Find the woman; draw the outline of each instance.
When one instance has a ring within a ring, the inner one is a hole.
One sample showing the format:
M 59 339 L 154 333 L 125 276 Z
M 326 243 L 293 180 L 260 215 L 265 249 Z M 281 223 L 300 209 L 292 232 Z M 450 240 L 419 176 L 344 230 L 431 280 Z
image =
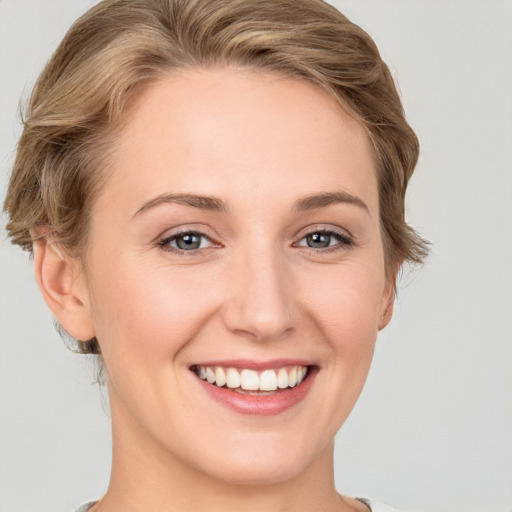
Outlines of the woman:
M 5 205 L 11 240 L 33 253 L 37 281 L 44 298 L 64 331 L 76 340 L 80 352 L 97 354 L 106 376 L 112 417 L 113 463 L 109 489 L 103 498 L 80 509 L 94 512 L 141 510 L 224 510 L 385 511 L 385 505 L 339 495 L 334 488 L 332 455 L 335 435 L 356 402 L 369 369 L 377 332 L 388 324 L 392 315 L 396 274 L 404 261 L 420 262 L 426 253 L 425 244 L 404 221 L 404 195 L 418 156 L 418 141 L 405 119 L 393 79 L 369 36 L 330 6 L 318 0 L 181 1 L 177 0 L 106 0 L 75 22 L 37 82 L 29 106 Z

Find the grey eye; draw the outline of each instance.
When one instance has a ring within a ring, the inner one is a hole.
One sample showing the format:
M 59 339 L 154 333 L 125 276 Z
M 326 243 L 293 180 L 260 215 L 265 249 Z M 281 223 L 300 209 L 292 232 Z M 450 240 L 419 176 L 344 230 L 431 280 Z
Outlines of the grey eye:
M 195 233 L 187 233 L 185 234 L 179 235 L 175 237 L 176 247 L 183 250 L 189 250 L 200 249 L 203 236 Z
M 334 237 L 333 234 L 318 232 L 306 236 L 305 238 L 307 246 L 314 248 L 325 248 L 330 246 L 331 242 Z
M 315 249 L 322 249 L 335 248 L 339 246 L 340 249 L 353 245 L 352 239 L 347 235 L 333 231 L 316 231 L 305 236 L 295 245 L 298 246 L 307 247 Z
M 197 232 L 182 232 L 163 239 L 159 244 L 159 246 L 167 250 L 175 250 L 187 252 L 190 252 L 208 247 L 212 244 L 211 240 L 204 234 Z

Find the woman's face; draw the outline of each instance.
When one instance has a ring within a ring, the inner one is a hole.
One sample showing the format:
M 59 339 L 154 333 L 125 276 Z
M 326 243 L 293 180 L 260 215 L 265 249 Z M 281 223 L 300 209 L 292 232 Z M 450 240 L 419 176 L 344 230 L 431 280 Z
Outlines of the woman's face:
M 314 85 L 273 75 L 237 69 L 195 71 L 164 80 L 145 91 L 131 110 L 114 157 L 112 174 L 93 207 L 84 294 L 90 318 L 100 343 L 108 375 L 115 444 L 136 445 L 157 458 L 177 461 L 213 477 L 232 482 L 277 482 L 291 478 L 331 453 L 333 437 L 352 409 L 367 375 L 382 317 L 392 302 L 393 288 L 385 278 L 383 249 L 380 235 L 377 180 L 369 142 L 361 127 L 338 107 L 333 99 Z

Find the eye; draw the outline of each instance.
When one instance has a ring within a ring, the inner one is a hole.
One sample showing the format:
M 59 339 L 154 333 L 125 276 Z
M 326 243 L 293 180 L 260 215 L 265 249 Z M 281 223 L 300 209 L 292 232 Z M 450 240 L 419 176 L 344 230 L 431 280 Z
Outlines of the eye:
M 163 239 L 159 242 L 159 246 L 167 250 L 173 250 L 190 252 L 200 250 L 208 247 L 212 245 L 211 241 L 207 236 L 202 233 L 192 231 L 188 231 L 172 235 Z
M 297 246 L 308 247 L 314 249 L 323 249 L 347 246 L 353 245 L 353 241 L 348 235 L 332 231 L 322 230 L 310 233 L 304 237 L 295 245 Z

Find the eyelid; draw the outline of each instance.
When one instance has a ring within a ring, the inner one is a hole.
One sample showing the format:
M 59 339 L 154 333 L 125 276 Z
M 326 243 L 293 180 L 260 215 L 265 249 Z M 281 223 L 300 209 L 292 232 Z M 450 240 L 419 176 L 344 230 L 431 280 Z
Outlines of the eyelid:
M 313 224 L 307 226 L 303 228 L 297 233 L 296 238 L 301 239 L 307 236 L 318 232 L 323 233 L 330 233 L 338 235 L 349 239 L 354 240 L 354 237 L 351 232 L 347 229 L 339 226 L 335 226 L 331 224 Z
M 193 233 L 201 235 L 212 240 L 216 239 L 216 236 L 211 228 L 203 224 L 195 223 L 189 224 L 182 224 L 172 227 L 166 229 L 157 236 L 154 240 L 155 244 L 164 239 L 189 233 Z

